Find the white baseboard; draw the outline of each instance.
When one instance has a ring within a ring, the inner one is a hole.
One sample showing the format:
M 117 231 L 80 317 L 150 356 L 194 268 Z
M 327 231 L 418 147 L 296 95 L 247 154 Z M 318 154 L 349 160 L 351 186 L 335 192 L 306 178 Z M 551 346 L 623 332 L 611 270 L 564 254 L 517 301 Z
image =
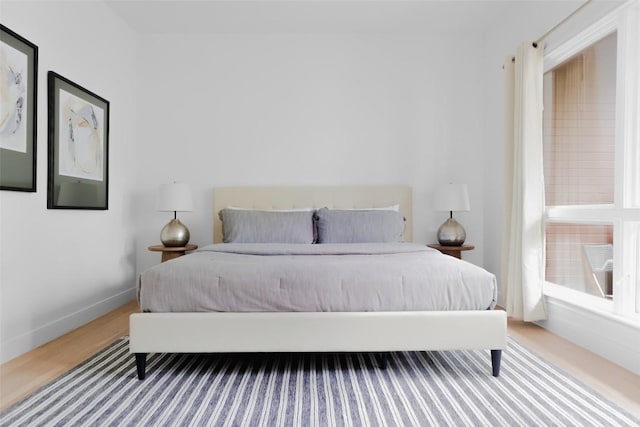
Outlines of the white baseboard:
M 596 312 L 547 295 L 547 302 L 548 320 L 536 322 L 541 326 L 550 331 L 615 363 L 640 376 L 640 326 L 628 323 L 609 314 Z
M 135 298 L 135 288 L 131 288 L 76 312 L 55 320 L 19 336 L 13 338 L 2 343 L 0 353 L 0 363 L 3 363 L 27 352 L 60 336 L 89 322 L 129 302 Z

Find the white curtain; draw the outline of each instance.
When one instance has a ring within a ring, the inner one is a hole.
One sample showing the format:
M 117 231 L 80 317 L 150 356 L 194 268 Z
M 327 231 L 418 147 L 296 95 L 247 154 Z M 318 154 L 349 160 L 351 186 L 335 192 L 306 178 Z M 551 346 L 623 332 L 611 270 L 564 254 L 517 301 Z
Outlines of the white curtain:
M 519 46 L 515 59 L 509 58 L 505 62 L 505 134 L 506 138 L 505 221 L 502 264 L 503 268 L 503 295 L 508 315 L 528 322 L 547 318 L 542 289 L 544 278 L 544 234 L 542 218 L 544 210 L 544 190 L 542 148 L 543 72 L 543 57 L 542 46 L 534 47 L 530 41 Z

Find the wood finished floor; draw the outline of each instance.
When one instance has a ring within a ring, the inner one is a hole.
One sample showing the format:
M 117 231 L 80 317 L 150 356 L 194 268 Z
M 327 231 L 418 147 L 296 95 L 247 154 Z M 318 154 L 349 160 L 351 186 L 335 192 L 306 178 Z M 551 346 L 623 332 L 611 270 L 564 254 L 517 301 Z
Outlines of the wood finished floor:
M 0 410 L 5 409 L 91 356 L 117 339 L 128 334 L 128 315 L 138 311 L 137 303 L 133 301 L 124 306 L 54 340 L 0 366 Z M 577 378 L 636 416 L 640 416 L 640 377 L 535 325 L 517 321 L 508 320 L 509 335 L 531 350 Z

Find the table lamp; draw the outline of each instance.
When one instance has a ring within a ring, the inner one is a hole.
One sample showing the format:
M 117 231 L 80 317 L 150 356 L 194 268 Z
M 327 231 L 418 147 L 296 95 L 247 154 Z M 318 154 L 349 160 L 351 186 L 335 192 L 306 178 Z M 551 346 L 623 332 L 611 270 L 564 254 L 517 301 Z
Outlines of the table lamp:
M 469 211 L 470 209 L 467 184 L 447 184 L 436 189 L 434 197 L 434 210 L 439 211 L 449 211 L 450 217 L 438 228 L 437 236 L 439 243 L 444 246 L 461 246 L 464 242 L 466 238 L 466 232 L 463 226 L 456 221 L 453 217 L 453 211 Z
M 170 222 L 165 225 L 161 231 L 160 238 L 164 246 L 171 247 L 184 247 L 188 243 L 190 236 L 188 228 L 177 219 L 176 211 L 192 211 L 192 194 L 189 184 L 174 183 L 168 184 L 164 184 L 159 187 L 157 202 L 157 210 L 167 212 L 174 211 L 174 217 Z

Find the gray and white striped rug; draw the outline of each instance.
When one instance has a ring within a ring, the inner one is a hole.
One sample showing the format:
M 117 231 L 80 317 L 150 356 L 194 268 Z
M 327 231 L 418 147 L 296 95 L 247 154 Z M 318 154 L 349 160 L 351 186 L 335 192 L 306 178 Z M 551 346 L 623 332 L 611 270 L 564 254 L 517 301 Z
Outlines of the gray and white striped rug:
M 196 354 L 151 354 L 148 358 L 147 380 L 137 381 L 134 362 L 125 337 L 0 415 L 0 426 L 68 425 L 89 426 L 179 426 L 183 425 L 230 426 L 427 426 L 435 425 L 508 426 L 574 426 L 637 426 L 640 422 L 568 375 L 555 368 L 510 339 L 503 356 L 501 377 L 491 377 L 490 359 L 488 351 L 392 352 L 387 369 L 379 369 L 372 356 L 367 354 Z

